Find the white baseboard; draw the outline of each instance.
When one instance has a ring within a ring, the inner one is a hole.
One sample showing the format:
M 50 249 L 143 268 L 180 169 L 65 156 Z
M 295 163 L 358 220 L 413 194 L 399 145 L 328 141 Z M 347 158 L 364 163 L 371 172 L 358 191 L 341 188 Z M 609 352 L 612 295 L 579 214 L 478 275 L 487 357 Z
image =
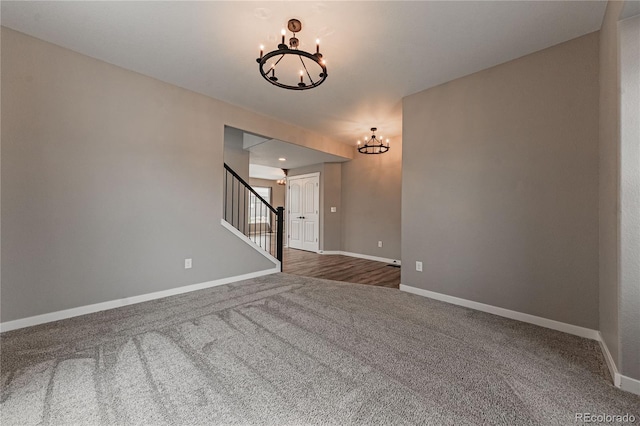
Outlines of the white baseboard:
M 610 352 L 600 332 L 598 332 L 600 346 L 613 382 L 616 387 L 620 387 L 619 374 L 616 365 Z
M 274 263 L 278 269 L 281 269 L 281 262 L 270 254 L 248 237 L 245 235 L 224 219 L 221 219 L 221 223 L 224 228 L 228 230 L 246 243 L 255 250 Z
M 208 288 L 280 272 L 280 267 L 266 270 L 195 284 L 170 289 L 146 294 L 99 303 L 68 309 L 0 323 L 0 332 L 5 332 L 22 328 L 74 317 L 120 307 L 162 298 Z
M 640 380 L 634 379 L 630 377 L 622 375 L 619 372 L 611 354 L 600 332 L 598 332 L 600 345 L 606 362 L 614 384 L 617 387 L 621 389 L 635 394 L 640 396 Z
M 619 383 L 620 383 L 618 387 L 623 390 L 640 396 L 640 380 L 634 379 L 630 377 L 622 375 L 619 375 Z
M 490 305 L 426 290 L 402 284 L 400 284 L 400 290 L 426 297 L 469 308 L 520 321 L 563 332 L 594 340 L 600 340 L 600 335 L 598 331 L 541 317 L 536 316 Z
M 594 330 L 536 316 L 464 299 L 418 288 L 402 284 L 400 284 L 400 290 L 410 293 L 461 306 L 528 323 L 598 341 L 600 343 L 602 351 L 614 384 L 617 387 L 625 391 L 640 395 L 640 380 L 635 379 L 620 374 L 606 344 L 602 338 L 600 331 Z
M 328 255 L 341 255 L 364 259 L 381 262 L 397 265 L 401 265 L 401 261 L 397 259 L 385 258 L 381 257 L 349 252 L 341 251 L 322 251 L 318 251 L 319 254 Z

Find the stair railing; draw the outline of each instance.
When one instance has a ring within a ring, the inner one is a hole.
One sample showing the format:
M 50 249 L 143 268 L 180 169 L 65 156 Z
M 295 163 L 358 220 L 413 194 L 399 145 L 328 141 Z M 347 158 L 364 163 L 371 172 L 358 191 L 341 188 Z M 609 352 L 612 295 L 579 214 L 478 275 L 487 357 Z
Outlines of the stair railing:
M 284 234 L 284 207 L 273 207 L 230 167 L 225 162 L 224 191 L 224 220 L 230 224 L 257 245 L 279 261 L 282 270 Z

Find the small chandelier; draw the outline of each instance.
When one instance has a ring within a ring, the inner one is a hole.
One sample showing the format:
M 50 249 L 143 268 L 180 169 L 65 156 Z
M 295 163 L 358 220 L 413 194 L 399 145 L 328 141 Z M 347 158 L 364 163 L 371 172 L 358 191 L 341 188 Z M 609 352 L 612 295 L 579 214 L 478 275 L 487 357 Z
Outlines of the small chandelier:
M 288 22 L 288 29 L 292 32 L 293 36 L 289 39 L 289 45 L 285 44 L 285 38 L 286 32 L 283 28 L 281 33 L 282 39 L 276 50 L 264 54 L 264 46 L 260 46 L 260 57 L 255 60 L 259 63 L 259 71 L 263 78 L 272 84 L 279 87 L 291 90 L 307 90 L 317 87 L 325 81 L 327 76 L 327 70 L 325 61 L 319 49 L 319 40 L 316 40 L 316 52 L 312 54 L 298 49 L 300 42 L 296 35 L 302 28 L 301 22 L 297 19 L 290 19 Z M 296 81 L 295 77 L 289 76 L 288 80 L 282 81 L 276 75 L 276 68 L 285 56 L 289 56 L 289 62 L 288 67 L 295 66 L 296 59 L 300 59 L 299 81 Z M 312 73 L 318 75 L 317 80 L 312 77 Z M 307 68 L 307 64 L 311 67 L 311 71 Z
M 286 179 L 288 175 L 288 169 L 280 169 L 282 170 L 284 174 L 284 178 L 276 181 L 278 185 L 286 185 Z
M 384 139 L 381 135 L 379 138 L 375 135 L 375 131 L 377 131 L 377 128 L 373 127 L 371 128 L 372 136 L 364 138 L 364 146 L 359 139 L 358 142 L 358 152 L 365 154 L 381 154 L 387 152 L 390 148 L 389 143 L 389 139 L 384 140 Z

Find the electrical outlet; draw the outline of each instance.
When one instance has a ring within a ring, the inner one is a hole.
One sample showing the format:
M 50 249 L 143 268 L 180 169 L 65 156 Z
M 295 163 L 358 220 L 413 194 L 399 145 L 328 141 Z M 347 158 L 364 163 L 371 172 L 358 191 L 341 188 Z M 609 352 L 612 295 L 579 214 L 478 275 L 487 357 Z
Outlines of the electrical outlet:
M 379 248 L 383 247 L 383 243 L 382 241 L 378 241 L 378 246 Z
M 335 207 L 331 207 L 330 209 L 331 213 L 333 213 L 337 212 L 337 208 Z
M 189 269 L 192 268 L 192 259 L 188 258 L 190 259 L 185 259 L 184 263 L 184 267 L 185 269 Z
M 423 263 L 420 261 L 416 261 L 416 271 L 422 272 L 423 270 Z

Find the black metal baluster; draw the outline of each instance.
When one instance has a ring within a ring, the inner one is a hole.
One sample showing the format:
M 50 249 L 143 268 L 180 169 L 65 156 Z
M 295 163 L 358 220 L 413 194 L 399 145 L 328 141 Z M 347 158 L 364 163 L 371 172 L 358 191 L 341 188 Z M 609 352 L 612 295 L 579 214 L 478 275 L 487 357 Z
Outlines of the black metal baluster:
M 224 196 L 224 218 L 226 222 L 227 216 L 227 182 L 228 172 L 225 167 L 224 186 L 224 192 L 223 190 Z
M 231 211 L 230 222 L 233 226 L 233 220 L 234 204 L 235 206 L 234 199 L 234 191 L 235 179 L 232 179 L 231 201 Z
M 263 220 L 264 214 L 264 204 L 262 201 L 260 205 L 261 209 L 261 216 L 260 231 L 261 229 L 260 235 L 261 247 L 266 250 L 264 243 L 264 218 Z
M 283 270 L 283 229 L 284 211 L 284 207 L 277 207 L 277 232 L 276 253 L 276 257 L 281 263 L 281 273 Z

